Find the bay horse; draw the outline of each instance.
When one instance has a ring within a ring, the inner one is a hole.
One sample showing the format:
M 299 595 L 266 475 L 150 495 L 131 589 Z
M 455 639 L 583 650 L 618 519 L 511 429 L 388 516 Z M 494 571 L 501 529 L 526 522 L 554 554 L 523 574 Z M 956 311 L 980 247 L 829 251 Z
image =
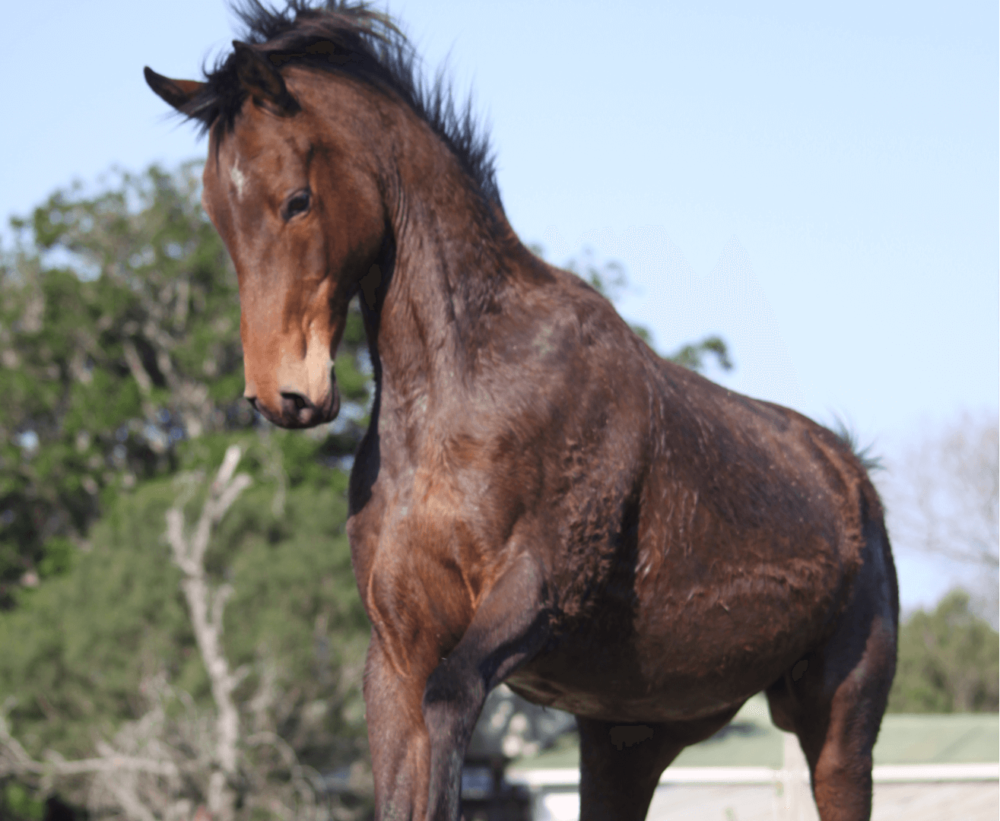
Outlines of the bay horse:
M 251 0 L 238 9 L 247 32 L 201 81 L 170 80 L 146 68 L 146 81 L 159 96 L 210 133 L 202 202 L 235 262 L 239 282 L 247 399 L 267 420 L 290 429 L 325 424 L 340 407 L 332 366 L 351 298 L 360 296 L 376 385 L 371 421 L 350 473 L 348 530 L 356 579 L 372 628 L 364 681 L 377 819 L 458 819 L 463 754 L 488 691 L 503 681 L 526 699 L 575 713 L 580 728 L 581 819 L 643 819 L 662 771 L 684 747 L 712 736 L 755 693 L 765 691 L 775 725 L 797 734 L 810 768 L 814 796 L 822 821 L 870 818 L 872 753 L 895 667 L 899 593 L 880 501 L 861 461 L 841 438 L 792 410 L 736 394 L 653 354 L 603 297 L 575 276 L 544 263 L 520 242 L 504 215 L 487 142 L 440 81 L 428 89 L 418 79 L 413 48 L 388 18 L 363 6 L 312 7 L 299 0 L 278 12 Z

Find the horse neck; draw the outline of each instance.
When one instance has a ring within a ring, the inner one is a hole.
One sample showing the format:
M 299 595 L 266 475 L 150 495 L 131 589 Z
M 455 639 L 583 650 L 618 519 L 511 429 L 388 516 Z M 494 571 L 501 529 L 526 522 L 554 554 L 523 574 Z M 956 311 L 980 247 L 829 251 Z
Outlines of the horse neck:
M 477 353 L 487 341 L 488 316 L 503 299 L 508 279 L 516 272 L 523 249 L 498 206 L 484 201 L 458 167 L 445 170 L 451 178 L 429 190 L 415 188 L 399 190 L 397 202 L 387 203 L 392 219 L 393 258 L 389 281 L 374 326 L 376 337 L 373 350 L 382 403 L 400 408 L 426 405 L 418 401 L 422 395 L 445 389 L 454 395 L 470 388 L 475 375 Z

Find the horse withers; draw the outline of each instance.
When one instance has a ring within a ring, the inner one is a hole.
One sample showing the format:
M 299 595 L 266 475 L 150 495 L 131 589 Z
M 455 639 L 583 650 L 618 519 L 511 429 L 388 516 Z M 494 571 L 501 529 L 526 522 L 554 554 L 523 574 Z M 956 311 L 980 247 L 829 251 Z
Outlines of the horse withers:
M 621 320 L 606 300 L 575 276 L 545 264 L 521 244 L 504 215 L 486 142 L 440 84 L 427 89 L 416 78 L 412 48 L 388 19 L 360 5 L 316 9 L 297 1 L 279 13 L 252 1 L 239 11 L 248 32 L 201 82 L 171 80 L 146 69 L 152 90 L 210 133 L 202 202 L 234 259 L 239 281 L 247 398 L 270 422 L 287 427 L 317 426 L 333 419 L 339 407 L 332 365 L 351 298 L 360 296 L 377 387 L 370 423 L 351 471 L 349 533 L 356 579 L 372 628 L 364 685 L 378 819 L 458 819 L 463 754 L 488 691 L 502 681 L 531 701 L 576 714 L 581 748 L 581 819 L 642 819 L 662 771 L 684 747 L 713 735 L 753 693 L 766 692 L 775 724 L 797 734 L 809 764 L 815 800 L 823 821 L 867 819 L 871 809 L 871 754 L 895 668 L 898 590 L 880 502 L 860 460 L 838 436 L 793 411 L 739 395 L 656 356 Z

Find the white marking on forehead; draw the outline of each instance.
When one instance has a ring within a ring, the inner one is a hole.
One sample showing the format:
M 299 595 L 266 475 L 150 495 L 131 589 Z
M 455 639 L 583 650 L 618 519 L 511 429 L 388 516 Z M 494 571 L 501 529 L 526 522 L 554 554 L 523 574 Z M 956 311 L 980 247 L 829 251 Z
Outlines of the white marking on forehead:
M 231 179 L 236 189 L 237 195 L 238 198 L 242 198 L 244 188 L 246 184 L 246 175 L 239 169 L 238 160 L 234 160 L 230 173 Z

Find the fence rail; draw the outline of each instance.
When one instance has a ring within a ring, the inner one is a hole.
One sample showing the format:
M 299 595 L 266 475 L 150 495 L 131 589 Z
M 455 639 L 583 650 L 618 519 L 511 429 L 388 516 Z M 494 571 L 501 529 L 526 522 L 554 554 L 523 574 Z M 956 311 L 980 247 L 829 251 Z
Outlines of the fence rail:
M 669 767 L 662 776 L 647 819 L 654 821 L 682 819 L 705 821 L 715 818 L 737 818 L 748 821 L 819 821 L 809 785 L 807 764 L 793 735 L 785 739 L 783 767 L 740 766 Z M 935 821 L 952 813 L 966 821 L 995 821 L 1000 804 L 1000 763 L 962 763 L 952 764 L 881 765 L 873 767 L 874 795 L 873 821 L 906 818 L 910 821 Z M 531 798 L 531 815 L 534 821 L 574 821 L 579 818 L 579 769 L 511 769 L 506 773 L 507 781 L 529 791 Z
M 873 768 L 873 782 L 884 783 L 1000 781 L 1000 763 L 970 763 L 963 764 L 878 765 Z M 681 784 L 753 784 L 782 782 L 790 777 L 808 778 L 808 773 L 800 769 L 778 769 L 746 766 L 742 767 L 669 767 L 660 778 L 660 785 Z M 507 780 L 514 784 L 522 784 L 530 789 L 579 787 L 579 769 L 512 769 L 507 772 Z

